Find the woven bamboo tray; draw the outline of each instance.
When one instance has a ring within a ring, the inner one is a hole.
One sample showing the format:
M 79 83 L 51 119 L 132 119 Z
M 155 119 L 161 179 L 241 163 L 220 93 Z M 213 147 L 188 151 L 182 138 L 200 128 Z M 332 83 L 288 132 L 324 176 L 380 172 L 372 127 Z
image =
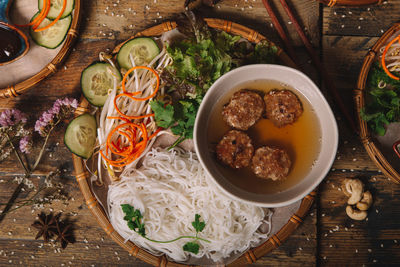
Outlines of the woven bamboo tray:
M 360 110 L 365 106 L 366 96 L 366 84 L 369 72 L 372 65 L 375 61 L 380 52 L 379 51 L 382 46 L 386 45 L 389 40 L 396 35 L 400 34 L 400 23 L 396 23 L 380 37 L 376 43 L 367 54 L 364 60 L 358 79 L 357 87 L 354 91 L 354 99 L 357 111 L 357 116 L 360 129 L 360 134 L 361 140 L 370 157 L 384 174 L 396 183 L 400 183 L 400 159 L 396 157 L 394 151 L 390 149 L 390 151 L 384 149 L 381 143 L 372 134 L 365 121 L 360 118 Z
M 320 2 L 329 6 L 329 7 L 338 6 L 358 6 L 376 4 L 380 4 L 384 1 L 382 0 L 317 0 Z
M 124 240 L 115 230 L 108 219 L 103 208 L 94 195 L 90 187 L 89 174 L 85 167 L 83 160 L 74 154 L 72 155 L 76 178 L 87 205 L 99 224 L 110 237 L 133 256 L 138 258 L 143 261 L 156 266 L 186 266 L 186 265 L 170 261 L 164 256 L 155 256 L 137 246 L 130 241 L 124 242 Z M 281 245 L 294 231 L 302 222 L 313 203 L 316 195 L 315 190 L 303 199 L 299 208 L 279 231 L 265 242 L 257 247 L 250 249 L 234 261 L 226 266 L 241 266 L 253 263 L 263 256 Z M 205 19 L 210 27 L 241 36 L 252 42 L 256 43 L 267 38 L 257 32 L 244 26 L 229 21 L 218 19 L 210 19 Z M 165 22 L 138 33 L 134 36 L 157 36 L 178 26 L 175 22 Z M 76 109 L 75 116 L 77 116 L 90 111 L 90 106 L 86 99 L 82 97 L 79 107 Z M 278 48 L 277 54 L 281 62 L 286 65 L 295 66 L 293 62 L 282 49 Z M 114 52 L 118 52 L 121 45 L 115 48 Z
M 6 98 L 15 97 L 22 94 L 26 91 L 35 86 L 44 79 L 49 76 L 56 72 L 58 67 L 59 67 L 67 57 L 72 48 L 74 43 L 78 36 L 78 32 L 82 11 L 82 6 L 81 0 L 75 0 L 75 4 L 70 28 L 65 39 L 61 49 L 55 57 L 42 69 L 37 73 L 31 77 L 15 84 L 11 84 L 4 88 L 0 88 L 0 99 Z

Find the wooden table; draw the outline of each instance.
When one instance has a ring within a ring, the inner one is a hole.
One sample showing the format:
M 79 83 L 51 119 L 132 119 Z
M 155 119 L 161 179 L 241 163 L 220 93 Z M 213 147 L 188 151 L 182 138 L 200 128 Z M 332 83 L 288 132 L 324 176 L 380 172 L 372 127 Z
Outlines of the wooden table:
M 340 132 L 340 141 L 337 157 L 331 170 L 319 188 L 315 204 L 303 223 L 283 245 L 253 264 L 254 266 L 277 265 L 304 266 L 319 265 L 400 265 L 400 186 L 395 184 L 383 175 L 369 158 L 358 137 L 352 133 L 346 122 L 342 119 L 332 98 L 324 92 L 336 114 Z M 0 225 L 0 265 L 59 266 L 73 265 L 78 266 L 145 266 L 146 264 L 132 257 L 108 237 L 94 219 L 85 204 L 74 177 L 71 155 L 63 145 L 63 129 L 59 129 L 52 137 L 46 151 L 47 155 L 35 173 L 34 183 L 50 171 L 61 167 L 66 189 L 72 197 L 67 206 L 56 202 L 43 210 L 63 211 L 75 221 L 77 242 L 62 250 L 56 250 L 60 246 L 42 245 L 43 240 L 33 240 L 37 232 L 30 226 L 38 212 L 28 206 L 8 215 Z M 36 120 L 40 113 L 48 109 L 57 98 L 68 96 L 79 98 L 80 94 L 79 80 L 82 69 L 98 57 L 98 52 L 110 49 L 138 31 L 165 20 L 172 19 L 183 10 L 183 0 L 139 0 L 133 1 L 94 0 L 85 2 L 80 38 L 64 67 L 59 69 L 57 73 L 23 95 L 13 99 L 1 100 L 1 110 L 16 107 L 29 114 L 32 121 Z M 385 1 L 383 5 L 358 8 L 332 8 L 324 7 L 314 0 L 291 0 L 301 23 L 310 37 L 315 48 L 320 54 L 348 106 L 353 107 L 352 90 L 355 86 L 362 60 L 368 50 L 383 32 L 400 19 L 400 0 Z M 224 0 L 213 8 L 203 7 L 198 10 L 203 15 L 231 20 L 253 28 L 275 42 L 280 43 L 261 0 Z M 369 213 L 367 221 L 352 221 L 345 214 L 346 198 L 338 189 L 342 179 L 347 177 L 358 177 L 366 183 L 373 193 L 374 203 Z M 0 202 L 7 201 L 15 185 L 12 178 L 24 174 L 13 156 L 8 159 L 0 163 Z M 300 59 L 300 67 L 320 85 L 320 80 L 313 69 L 298 37 L 278 1 L 274 0 L 282 22 L 289 33 Z

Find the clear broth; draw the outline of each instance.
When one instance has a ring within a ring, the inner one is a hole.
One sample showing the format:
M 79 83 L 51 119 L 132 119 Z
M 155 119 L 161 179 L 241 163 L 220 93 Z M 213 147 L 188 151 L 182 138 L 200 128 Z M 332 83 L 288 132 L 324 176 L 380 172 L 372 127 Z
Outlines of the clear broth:
M 217 163 L 217 167 L 222 174 L 234 185 L 247 191 L 258 194 L 273 193 L 286 190 L 301 181 L 311 169 L 320 152 L 321 138 L 321 131 L 318 119 L 310 103 L 301 93 L 290 87 L 277 81 L 269 80 L 257 80 L 239 85 L 232 93 L 221 98 L 218 103 L 214 106 L 207 131 L 211 155 Z M 290 90 L 298 96 L 303 106 L 303 113 L 295 123 L 281 128 L 275 127 L 269 119 L 262 118 L 246 132 L 253 141 L 253 144 L 256 149 L 262 146 L 268 145 L 281 147 L 287 151 L 292 161 L 292 166 L 288 176 L 280 181 L 273 181 L 270 179 L 263 179 L 256 176 L 249 167 L 237 170 L 225 165 L 218 161 L 215 152 L 216 145 L 221 139 L 224 134 L 231 129 L 223 120 L 222 115 L 223 106 L 228 103 L 233 93 L 241 89 L 249 89 L 258 91 L 263 95 L 273 89 L 286 89 Z

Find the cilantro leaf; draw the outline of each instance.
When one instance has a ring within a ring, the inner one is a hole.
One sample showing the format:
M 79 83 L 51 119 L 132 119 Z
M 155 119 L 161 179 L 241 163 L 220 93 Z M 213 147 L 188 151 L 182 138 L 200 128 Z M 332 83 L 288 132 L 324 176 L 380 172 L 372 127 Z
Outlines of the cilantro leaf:
M 170 127 L 175 121 L 174 118 L 174 108 L 171 104 L 165 105 L 166 104 L 162 101 L 157 101 L 152 101 L 151 100 L 150 105 L 155 114 L 155 117 L 156 123 L 159 127 L 166 128 Z
M 204 221 L 200 221 L 200 217 L 201 217 L 199 214 L 195 214 L 195 221 L 192 222 L 192 225 L 198 234 L 200 232 L 204 229 L 205 226 L 205 222 Z
M 125 215 L 123 219 L 127 221 L 127 224 L 130 229 L 133 230 L 142 236 L 145 237 L 146 233 L 145 232 L 144 223 L 142 223 L 142 219 L 143 217 L 140 211 L 141 210 L 136 209 L 132 206 L 128 204 L 121 204 L 122 211 L 126 214 Z
M 196 254 L 198 254 L 199 250 L 200 247 L 198 243 L 192 242 L 187 242 L 185 245 L 184 243 L 183 250 L 189 252 Z

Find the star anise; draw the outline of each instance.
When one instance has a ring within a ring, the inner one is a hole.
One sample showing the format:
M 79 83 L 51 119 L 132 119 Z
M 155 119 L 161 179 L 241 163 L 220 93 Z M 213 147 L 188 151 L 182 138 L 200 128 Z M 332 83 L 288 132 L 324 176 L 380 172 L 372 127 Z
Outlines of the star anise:
M 72 230 L 72 224 L 64 223 L 57 220 L 56 223 L 56 224 L 58 235 L 56 242 L 60 241 L 61 245 L 62 248 L 65 249 L 67 247 L 68 243 L 74 243 L 75 241 Z
M 37 239 L 43 236 L 44 242 L 48 242 L 50 238 L 56 234 L 57 230 L 57 222 L 61 214 L 59 214 L 55 216 L 51 213 L 47 215 L 43 212 L 40 214 L 38 214 L 38 220 L 34 221 L 35 222 L 31 225 L 40 231 L 36 235 L 35 239 Z

